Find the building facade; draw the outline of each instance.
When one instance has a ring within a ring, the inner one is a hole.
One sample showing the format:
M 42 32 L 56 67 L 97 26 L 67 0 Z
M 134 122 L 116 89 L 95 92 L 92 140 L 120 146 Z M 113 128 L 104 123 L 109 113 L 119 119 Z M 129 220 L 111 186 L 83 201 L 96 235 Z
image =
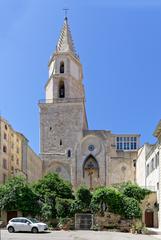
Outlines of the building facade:
M 49 62 L 49 77 L 45 87 L 46 99 L 39 102 L 40 114 L 40 133 L 41 157 L 43 161 L 43 174 L 50 172 L 57 172 L 64 178 L 70 181 L 74 188 L 84 183 L 91 188 L 102 185 L 108 185 L 115 184 L 127 181 L 135 182 L 136 170 L 136 166 L 137 151 L 139 147 L 140 134 L 114 134 L 110 131 L 102 130 L 89 130 L 88 125 L 85 106 L 85 93 L 83 83 L 83 73 L 81 63 L 74 46 L 67 18 L 65 18 L 64 23 L 56 49 Z
M 154 206 L 147 206 L 147 213 L 145 214 L 150 221 L 149 224 L 156 227 L 159 226 L 160 229 L 161 227 L 161 214 L 159 210 L 159 206 L 161 205 L 161 196 L 160 192 L 161 178 L 161 168 L 160 164 L 161 158 L 160 159 L 161 153 L 161 121 L 160 121 L 155 130 L 153 135 L 157 138 L 157 140 L 155 144 L 150 144 L 146 143 L 140 148 L 138 152 L 138 156 L 136 164 L 136 183 L 141 186 L 146 188 L 154 192 L 156 192 L 156 202 L 152 205 Z
M 22 175 L 30 181 L 38 180 L 42 175 L 42 161 L 31 149 L 28 144 L 28 140 L 20 133 L 14 130 L 12 127 L 4 118 L 0 117 L 0 184 L 5 183 L 8 178 L 12 176 Z

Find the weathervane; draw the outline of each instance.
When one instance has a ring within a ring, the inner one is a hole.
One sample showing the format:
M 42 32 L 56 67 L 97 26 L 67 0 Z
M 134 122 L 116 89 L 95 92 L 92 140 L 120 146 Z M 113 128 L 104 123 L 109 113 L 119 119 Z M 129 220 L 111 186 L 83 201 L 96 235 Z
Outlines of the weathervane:
M 69 9 L 68 8 L 64 8 L 63 10 L 65 14 L 65 18 L 67 18 L 68 13 Z

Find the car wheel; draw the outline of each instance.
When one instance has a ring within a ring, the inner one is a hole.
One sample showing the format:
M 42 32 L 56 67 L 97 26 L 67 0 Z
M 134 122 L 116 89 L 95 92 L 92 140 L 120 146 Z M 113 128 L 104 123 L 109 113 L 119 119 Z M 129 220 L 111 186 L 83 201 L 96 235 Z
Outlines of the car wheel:
M 9 233 L 13 233 L 15 231 L 13 227 L 11 225 L 9 228 L 8 226 L 8 231 Z
M 33 227 L 31 231 L 33 232 L 31 233 L 38 233 L 38 229 L 39 228 Z

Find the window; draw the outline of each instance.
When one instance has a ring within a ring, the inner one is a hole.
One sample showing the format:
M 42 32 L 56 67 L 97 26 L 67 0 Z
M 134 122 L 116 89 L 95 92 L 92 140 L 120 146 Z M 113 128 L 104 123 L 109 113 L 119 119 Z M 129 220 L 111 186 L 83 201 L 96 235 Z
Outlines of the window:
M 3 168 L 6 169 L 7 169 L 7 160 L 5 159 L 3 159 Z
M 133 166 L 136 167 L 136 159 L 134 159 L 133 162 Z
M 137 148 L 137 137 L 132 137 L 133 136 L 129 137 L 116 137 L 116 142 L 117 150 L 136 150 Z
M 157 190 L 159 190 L 159 182 L 157 182 Z
M 149 174 L 149 163 L 146 168 L 146 176 L 150 175 Z
M 3 152 L 6 153 L 7 153 L 7 147 L 5 146 L 3 146 Z
M 60 73 L 64 73 L 64 62 L 61 62 L 60 65 Z
M 7 135 L 8 134 L 4 133 L 4 139 L 7 140 Z
M 60 145 L 62 145 L 62 140 L 60 138 Z
M 16 152 L 19 153 L 19 148 L 17 146 Z
M 20 219 L 20 222 L 23 223 L 31 223 L 26 219 Z
M 59 98 L 64 98 L 65 96 L 65 90 L 64 81 L 60 81 L 59 86 Z
M 159 166 L 159 151 L 158 151 L 155 156 L 155 158 L 156 164 L 155 162 L 156 168 Z
M 151 171 L 153 171 L 155 169 L 154 164 L 154 157 L 151 161 Z
M 71 156 L 71 150 L 68 150 L 67 153 L 68 158 L 72 157 Z
M 11 173 L 14 173 L 14 167 L 12 165 L 11 169 Z
M 93 144 L 91 144 L 88 146 L 88 150 L 91 152 L 94 151 L 95 147 Z
M 13 222 L 21 222 L 21 218 L 16 218 L 14 219 L 10 220 Z
M 7 131 L 8 128 L 6 124 L 5 123 L 5 128 Z

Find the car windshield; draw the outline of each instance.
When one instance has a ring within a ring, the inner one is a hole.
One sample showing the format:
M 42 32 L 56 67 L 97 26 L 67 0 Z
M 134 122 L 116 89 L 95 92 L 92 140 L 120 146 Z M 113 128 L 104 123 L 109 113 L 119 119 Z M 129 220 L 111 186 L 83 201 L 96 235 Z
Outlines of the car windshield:
M 33 218 L 27 218 L 33 223 L 39 223 L 39 221 Z

